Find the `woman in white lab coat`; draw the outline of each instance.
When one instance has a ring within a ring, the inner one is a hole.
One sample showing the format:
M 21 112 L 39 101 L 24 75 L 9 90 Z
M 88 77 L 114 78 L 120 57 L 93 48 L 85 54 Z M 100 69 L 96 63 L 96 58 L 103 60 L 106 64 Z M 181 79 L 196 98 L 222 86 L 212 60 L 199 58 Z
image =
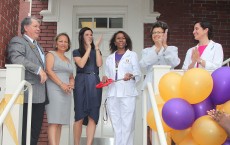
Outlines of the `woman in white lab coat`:
M 142 89 L 143 91 L 148 82 L 153 82 L 152 73 L 153 69 L 153 65 L 167 65 L 171 66 L 171 70 L 180 64 L 180 59 L 178 56 L 178 48 L 175 46 L 168 46 L 167 43 L 167 38 L 168 26 L 165 22 L 159 21 L 158 21 L 153 24 L 151 29 L 150 31 L 152 40 L 154 44 L 152 47 L 148 47 L 142 50 L 142 55 L 141 59 L 139 63 L 142 70 L 146 76 L 145 77 L 144 81 L 143 82 Z M 150 98 L 148 97 L 147 111 L 148 110 L 151 108 Z M 150 143 L 152 140 L 152 131 L 150 130 L 149 134 L 150 138 Z
M 114 80 L 123 79 L 120 81 L 114 82 L 108 86 L 107 95 L 108 112 L 113 126 L 115 142 L 115 145 L 133 145 L 134 138 L 135 116 L 135 111 L 136 97 L 138 93 L 136 86 L 136 83 L 140 80 L 141 76 L 141 72 L 139 67 L 138 58 L 136 53 L 132 51 L 132 42 L 129 36 L 123 31 L 117 31 L 113 36 L 110 41 L 110 49 L 111 53 L 106 60 L 105 73 L 103 77 L 102 81 L 105 82 L 110 78 Z
M 191 48 L 187 51 L 184 63 L 182 69 L 186 69 L 197 68 L 197 67 L 206 69 L 207 70 L 214 70 L 222 66 L 223 60 L 223 50 L 222 45 L 211 40 L 213 35 L 213 28 L 211 24 L 207 21 L 196 21 L 194 25 L 193 36 L 194 34 L 194 39 L 198 41 L 198 44 L 194 47 Z
M 140 66 L 142 70 L 146 75 L 145 79 L 142 86 L 142 90 L 146 86 L 147 82 L 152 82 L 152 75 L 153 65 L 170 65 L 172 69 L 180 64 L 180 59 L 178 56 L 178 48 L 175 46 L 168 46 L 167 43 L 167 38 L 168 26 L 165 22 L 159 21 L 158 21 L 154 23 L 150 31 L 152 40 L 154 44 L 152 47 L 148 47 L 142 50 L 142 56 L 140 62 Z

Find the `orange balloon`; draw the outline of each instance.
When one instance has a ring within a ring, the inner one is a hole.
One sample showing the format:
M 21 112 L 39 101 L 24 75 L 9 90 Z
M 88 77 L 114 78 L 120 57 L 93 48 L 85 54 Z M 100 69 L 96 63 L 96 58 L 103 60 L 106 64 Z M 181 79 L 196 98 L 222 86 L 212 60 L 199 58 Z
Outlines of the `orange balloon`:
M 187 100 L 189 103 L 194 104 L 198 103 L 206 99 L 210 94 L 212 90 L 213 86 L 213 81 L 211 75 L 208 71 L 201 68 L 193 68 L 184 73 L 181 80 L 181 89 L 183 97 L 183 99 Z
M 166 74 L 160 79 L 159 84 L 159 91 L 161 96 L 164 101 L 167 101 L 173 98 L 182 98 L 180 86 L 182 76 L 179 74 L 175 72 L 170 72 Z
M 155 95 L 155 97 L 157 104 L 164 104 L 165 103 L 161 96 L 159 95 Z
M 191 131 L 193 139 L 199 144 L 202 145 L 220 145 L 224 143 L 227 137 L 227 135 L 224 129 L 216 122 L 210 117 L 210 116 L 206 115 L 199 118 L 193 123 Z
M 157 131 L 156 123 L 155 122 L 155 118 L 153 113 L 153 109 L 150 109 L 147 115 L 147 122 L 150 128 L 156 131 Z M 162 117 L 162 109 L 164 104 L 158 104 L 158 109 L 160 114 L 161 120 L 163 126 L 164 132 L 168 132 L 173 129 L 169 127 L 164 121 Z
M 191 134 L 189 134 L 183 141 L 178 144 L 179 145 L 200 145 L 193 140 L 195 139 L 193 139 Z
M 222 104 L 218 105 L 216 105 L 216 108 L 217 110 L 221 110 L 222 106 Z
M 230 101 L 225 102 L 224 105 L 223 103 L 219 109 L 220 110 L 225 112 L 226 113 L 230 114 Z
M 176 144 L 178 144 L 188 136 L 189 136 L 190 133 L 191 135 L 190 130 L 191 132 L 191 128 L 191 127 L 184 130 L 172 130 L 171 132 L 171 136 L 173 140 Z

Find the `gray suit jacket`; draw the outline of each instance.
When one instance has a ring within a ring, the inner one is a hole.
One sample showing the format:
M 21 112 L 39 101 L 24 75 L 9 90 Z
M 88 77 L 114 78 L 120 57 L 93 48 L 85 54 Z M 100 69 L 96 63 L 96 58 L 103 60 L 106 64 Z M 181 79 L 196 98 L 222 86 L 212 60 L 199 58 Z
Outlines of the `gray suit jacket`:
M 17 36 L 12 38 L 9 44 L 8 49 L 8 57 L 9 61 L 13 64 L 22 64 L 25 68 L 25 80 L 32 84 L 33 90 L 33 103 L 41 103 L 45 102 L 46 95 L 46 91 L 45 84 L 41 84 L 40 81 L 40 77 L 37 73 L 40 66 L 44 71 L 45 69 L 45 65 L 43 62 L 37 49 L 26 36 L 22 35 L 24 36 L 22 37 Z M 24 95 L 25 97 L 24 103 L 28 103 L 28 93 L 27 90 Z M 38 45 L 44 54 L 43 48 L 38 44 Z

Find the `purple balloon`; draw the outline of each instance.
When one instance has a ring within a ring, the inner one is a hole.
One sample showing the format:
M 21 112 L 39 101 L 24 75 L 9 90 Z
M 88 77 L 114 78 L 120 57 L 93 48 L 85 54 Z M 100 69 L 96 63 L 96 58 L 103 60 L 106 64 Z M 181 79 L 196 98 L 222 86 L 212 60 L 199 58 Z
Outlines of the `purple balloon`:
M 162 109 L 162 117 L 166 124 L 170 127 L 177 130 L 182 130 L 187 128 L 191 126 L 193 123 L 195 119 L 195 114 L 192 105 L 187 102 L 186 100 L 179 98 L 175 98 L 168 100 L 164 105 Z
M 226 141 L 221 145 L 230 145 L 230 139 L 226 139 Z
M 212 73 L 213 83 L 214 83 L 212 91 L 210 95 L 211 99 L 215 106 L 216 105 L 222 104 L 230 100 L 230 67 L 222 67 L 220 68 L 219 68 Z
M 195 120 L 200 117 L 206 115 L 207 115 L 207 111 L 210 110 L 214 109 L 215 107 L 215 106 L 212 102 L 211 98 L 209 97 L 203 101 L 199 103 L 195 104 L 192 105 L 195 113 Z

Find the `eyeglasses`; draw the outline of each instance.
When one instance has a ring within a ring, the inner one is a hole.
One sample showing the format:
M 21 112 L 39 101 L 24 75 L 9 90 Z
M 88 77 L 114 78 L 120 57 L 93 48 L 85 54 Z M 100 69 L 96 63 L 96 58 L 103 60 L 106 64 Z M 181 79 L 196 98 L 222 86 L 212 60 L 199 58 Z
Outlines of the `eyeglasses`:
M 161 32 L 157 31 L 158 32 L 152 32 L 153 35 L 164 33 L 165 32 Z

